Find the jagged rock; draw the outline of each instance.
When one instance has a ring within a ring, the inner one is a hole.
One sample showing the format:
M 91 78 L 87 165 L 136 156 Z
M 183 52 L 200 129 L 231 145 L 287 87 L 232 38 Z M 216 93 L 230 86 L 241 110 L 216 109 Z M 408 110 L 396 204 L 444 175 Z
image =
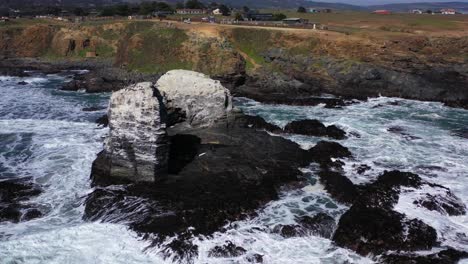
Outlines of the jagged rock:
M 16 84 L 20 85 L 27 85 L 28 83 L 24 81 L 21 81 Z
M 431 249 L 436 244 L 437 236 L 436 231 L 431 227 L 417 219 L 407 220 L 403 214 L 394 211 L 376 207 L 367 207 L 363 205 L 353 205 L 340 219 L 338 227 L 332 240 L 339 246 L 351 249 L 362 255 L 368 255 L 369 253 L 380 254 L 390 250 L 402 250 L 406 251 L 423 250 Z
M 457 197 L 449 190 L 444 188 L 438 188 L 444 193 L 432 194 L 426 194 L 420 199 L 413 202 L 415 204 L 420 205 L 428 209 L 428 210 L 437 211 L 443 214 L 453 216 L 458 215 L 462 215 L 466 214 L 466 208 L 463 202 Z
M 354 200 L 358 196 L 358 192 L 355 186 L 348 178 L 344 176 L 339 172 L 328 170 L 323 170 L 319 172 L 319 177 L 320 181 L 324 186 L 326 191 L 335 199 L 339 202 L 346 204 L 352 204 Z
M 312 136 L 318 136 L 320 137 L 325 136 L 330 137 L 336 139 L 342 139 L 346 138 L 346 132 L 337 127 L 333 125 L 328 127 L 324 125 L 324 124 L 317 120 L 300 120 L 298 121 L 294 121 L 286 125 L 284 130 L 288 133 L 298 134 Z
M 419 176 L 411 173 L 395 171 L 391 171 L 383 174 L 374 182 L 365 186 L 361 186 L 359 195 L 356 197 L 351 207 L 341 218 L 335 233 L 333 239 L 337 245 L 351 249 L 365 256 L 370 253 L 379 254 L 389 250 L 402 250 L 409 251 L 429 249 L 436 245 L 437 235 L 435 229 L 417 219 L 407 219 L 404 215 L 393 210 L 394 205 L 398 202 L 401 187 L 407 187 L 418 188 L 424 183 Z
M 351 152 L 345 147 L 335 142 L 324 141 L 320 141 L 313 147 L 308 151 L 317 163 L 318 162 L 322 167 L 330 167 L 336 165 L 336 162 L 332 162 L 332 158 L 348 158 L 352 157 Z
M 305 216 L 298 219 L 298 223 L 309 233 L 320 236 L 326 238 L 331 238 L 332 235 L 336 226 L 336 223 L 334 218 L 324 213 L 319 213 L 313 217 Z
M 266 121 L 261 117 L 257 116 L 244 115 L 237 120 L 235 121 L 240 122 L 241 122 L 244 127 L 246 128 L 263 129 L 270 132 L 275 133 L 282 133 L 283 131 L 281 128 L 275 125 L 271 124 Z
M 106 127 L 110 124 L 109 123 L 108 115 L 106 114 L 100 117 L 95 121 L 99 126 Z
M 247 252 L 244 248 L 237 246 L 233 243 L 231 241 L 227 241 L 227 243 L 222 246 L 216 246 L 209 251 L 208 255 L 211 257 L 221 258 L 232 257 L 238 257 L 243 255 Z
M 110 101 L 109 114 L 108 112 L 110 132 L 105 144 L 105 148 L 93 164 L 92 175 L 96 180 L 111 180 L 111 179 L 136 182 L 142 181 L 149 182 L 153 182 L 167 173 L 167 167 L 168 147 L 165 128 L 164 111 L 164 107 L 156 96 L 155 88 L 152 83 L 142 83 L 133 85 L 112 94 Z
M 219 81 L 212 80 L 207 76 L 203 74 L 191 71 L 183 70 L 173 70 L 168 72 L 159 79 L 157 83 L 157 87 L 166 101 L 166 105 L 168 109 L 175 109 L 183 114 L 188 124 L 195 127 L 207 127 L 212 125 L 215 121 L 226 117 L 227 113 L 232 109 L 232 98 L 229 91 L 221 85 Z

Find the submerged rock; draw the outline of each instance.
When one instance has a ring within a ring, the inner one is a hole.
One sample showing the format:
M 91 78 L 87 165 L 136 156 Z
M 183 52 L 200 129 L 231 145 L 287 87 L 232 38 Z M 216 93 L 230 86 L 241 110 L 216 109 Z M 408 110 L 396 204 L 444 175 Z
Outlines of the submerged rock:
M 223 258 L 227 258 L 238 257 L 243 255 L 248 251 L 243 248 L 238 246 L 237 246 L 233 243 L 231 241 L 227 241 L 227 243 L 222 246 L 216 246 L 210 250 L 208 254 L 210 257 Z
M 203 74 L 191 71 L 183 70 L 173 70 L 168 72 L 159 79 L 156 85 L 161 94 L 166 99 L 166 107 L 169 109 L 175 109 L 182 112 L 188 124 L 195 127 L 206 127 L 210 126 L 217 120 L 221 118 L 225 118 L 227 114 L 232 108 L 232 98 L 228 89 L 224 88 L 219 81 L 212 80 L 207 76 Z
M 305 236 L 313 235 L 327 238 L 331 238 L 331 237 L 336 226 L 336 223 L 334 218 L 324 213 L 320 213 L 312 217 L 308 216 L 298 217 L 300 218 L 296 219 L 297 224 L 293 225 L 283 225 L 281 224 L 274 227 L 272 231 L 280 235 L 285 238 Z
M 106 141 L 104 151 L 100 153 L 98 159 L 93 163 L 92 178 L 102 182 L 111 178 L 117 181 L 128 181 L 137 182 L 142 181 L 149 182 L 153 182 L 163 177 L 167 170 L 168 145 L 166 136 L 165 113 L 164 107 L 156 96 L 154 88 L 152 83 L 141 83 L 136 85 L 130 86 L 113 94 L 110 100 L 110 105 L 108 114 L 110 131 Z
M 29 200 L 29 199 L 37 196 L 41 193 L 41 189 L 34 184 L 24 179 L 19 179 L 17 180 L 12 179 L 8 180 L 0 181 L 0 223 L 6 221 L 13 222 L 28 221 L 42 216 L 42 212 L 39 211 L 34 204 L 24 202 Z

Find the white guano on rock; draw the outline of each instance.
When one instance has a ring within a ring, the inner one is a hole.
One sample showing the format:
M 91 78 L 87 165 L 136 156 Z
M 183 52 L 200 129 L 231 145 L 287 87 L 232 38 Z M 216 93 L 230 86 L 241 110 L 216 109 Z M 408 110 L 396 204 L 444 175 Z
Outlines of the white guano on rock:
M 161 94 L 166 100 L 166 105 L 168 109 L 179 109 L 185 116 L 187 123 L 193 127 L 209 127 L 217 120 L 225 117 L 228 112 L 232 109 L 232 98 L 230 92 L 219 81 L 213 80 L 203 74 L 196 72 L 184 70 L 173 70 L 168 72 L 159 79 L 156 85 Z
M 166 135 L 166 126 L 163 116 L 163 106 L 155 95 L 154 83 L 146 82 L 130 86 L 112 94 L 110 101 L 109 112 L 109 121 L 110 133 L 106 142 L 105 151 L 110 159 L 110 176 L 124 178 L 133 181 L 147 181 L 152 182 L 167 171 L 167 157 L 168 149 Z

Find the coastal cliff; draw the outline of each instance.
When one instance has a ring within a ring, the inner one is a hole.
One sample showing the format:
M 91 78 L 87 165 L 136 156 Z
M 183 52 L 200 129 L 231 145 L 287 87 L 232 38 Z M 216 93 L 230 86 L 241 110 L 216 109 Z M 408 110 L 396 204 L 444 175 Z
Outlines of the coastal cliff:
M 198 25 L 190 26 L 171 23 L 147 21 L 111 21 L 104 23 L 94 23 L 80 25 L 42 24 L 0 28 L 0 56 L 7 58 L 34 57 L 42 63 L 30 63 L 27 68 L 41 68 L 43 63 L 61 67 L 94 68 L 94 71 L 71 82 L 65 89 L 70 90 L 83 89 L 90 92 L 115 91 L 130 84 L 147 80 L 156 81 L 161 74 L 173 69 L 182 69 L 198 71 L 220 80 L 236 96 L 243 96 L 266 102 L 296 104 L 298 100 L 326 93 L 348 98 L 365 99 L 369 97 L 386 96 L 431 101 L 440 101 L 452 106 L 466 107 L 468 100 L 468 74 L 467 70 L 468 38 L 464 36 L 423 36 L 415 34 L 390 34 L 383 36 L 349 36 L 335 32 L 319 33 L 309 30 L 278 30 L 253 28 L 219 27 L 215 25 Z M 10 68 L 15 64 L 3 59 L 0 69 Z

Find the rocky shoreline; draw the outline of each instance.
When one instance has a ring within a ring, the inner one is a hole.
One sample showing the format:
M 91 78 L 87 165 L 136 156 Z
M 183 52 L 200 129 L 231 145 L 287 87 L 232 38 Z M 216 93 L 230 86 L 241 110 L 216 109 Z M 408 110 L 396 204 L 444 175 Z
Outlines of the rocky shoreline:
M 156 84 L 146 83 L 128 87 L 114 94 L 109 111 L 111 133 L 104 150 L 93 164 L 92 177 L 96 190 L 87 198 L 84 218 L 91 221 L 97 220 L 118 223 L 125 223 L 163 249 L 165 256 L 177 261 L 189 260 L 197 256 L 198 248 L 191 241 L 198 235 L 209 236 L 230 222 L 254 216 L 256 211 L 270 201 L 278 198 L 278 190 L 282 185 L 294 189 L 304 187 L 305 179 L 299 168 L 315 163 L 320 164 L 319 180 L 329 194 L 336 200 L 351 207 L 336 223 L 331 216 L 324 214 L 296 219 L 297 225 L 279 225 L 269 231 L 287 238 L 312 234 L 331 239 L 339 246 L 350 249 L 364 256 L 374 255 L 383 263 L 413 263 L 418 260 L 427 263 L 455 263 L 468 254 L 449 247 L 439 253 L 423 256 L 412 253 L 419 250 L 430 250 L 439 245 L 435 229 L 418 219 L 412 219 L 394 209 L 402 188 L 437 189 L 442 197 L 429 196 L 414 203 L 442 214 L 457 215 L 466 213 L 466 207 L 449 189 L 437 184 L 424 181 L 416 174 L 397 171 L 385 172 L 374 182 L 363 185 L 353 184 L 344 174 L 341 159 L 353 159 L 352 153 L 337 142 L 321 141 L 309 150 L 304 150 L 291 141 L 269 134 L 288 133 L 345 139 L 346 134 L 337 127 L 327 127 L 315 120 L 293 121 L 283 129 L 268 123 L 260 117 L 248 116 L 230 107 L 229 91 L 218 93 L 219 101 L 208 95 L 224 89 L 215 81 L 211 81 L 205 76 L 185 71 L 173 71 Z M 241 247 L 230 243 L 210 249 L 210 255 L 217 257 L 245 256 L 245 260 L 254 263 L 261 262 L 261 256 L 254 256 Z M 203 110 L 196 105 L 208 106 L 207 98 L 221 109 L 199 115 Z M 137 143 L 147 132 L 161 138 Z M 205 84 L 195 89 L 188 87 L 189 82 Z M 166 119 L 159 112 L 176 114 L 174 118 Z M 218 87 L 206 94 L 203 87 Z M 164 120 L 171 120 L 171 126 L 162 126 Z M 142 170 L 151 173 L 145 178 L 141 178 Z M 186 101 L 178 101 L 181 91 Z M 122 142 L 123 137 L 134 145 Z M 147 93 L 143 97 L 132 93 Z M 197 99 L 197 92 L 205 95 Z M 164 85 L 170 85 L 171 89 L 165 90 Z M 148 116 L 158 118 L 147 121 Z M 124 116 L 127 110 L 131 117 Z M 195 82 L 193 78 L 203 78 Z
M 307 70 L 298 72 L 294 71 L 286 72 L 272 72 L 265 69 L 248 74 L 240 68 L 237 73 L 224 76 L 212 76 L 229 89 L 235 97 L 246 97 L 263 103 L 295 105 L 314 105 L 323 104 L 330 108 L 339 108 L 354 102 L 351 100 L 365 100 L 369 98 L 381 96 L 395 97 L 425 101 L 436 101 L 452 107 L 468 108 L 468 73 L 464 64 L 417 68 L 411 70 L 410 61 L 405 64 L 407 69 L 378 66 L 371 63 L 358 63 L 346 65 L 341 61 L 330 58 L 320 58 L 308 60 L 302 57 L 289 57 L 286 52 L 272 51 L 263 56 L 281 68 L 299 68 Z M 89 93 L 110 92 L 119 90 L 131 84 L 146 81 L 156 82 L 161 74 L 145 74 L 116 67 L 113 62 L 93 59 L 76 61 L 68 60 L 49 62 L 38 59 L 31 59 L 11 58 L 0 61 L 0 75 L 26 76 L 28 71 L 38 71 L 46 73 L 56 73 L 60 71 L 86 69 L 90 72 L 76 76 L 61 89 L 71 91 L 83 90 Z M 327 74 L 333 78 L 325 79 L 313 69 L 308 69 L 308 65 L 317 65 L 326 65 Z

